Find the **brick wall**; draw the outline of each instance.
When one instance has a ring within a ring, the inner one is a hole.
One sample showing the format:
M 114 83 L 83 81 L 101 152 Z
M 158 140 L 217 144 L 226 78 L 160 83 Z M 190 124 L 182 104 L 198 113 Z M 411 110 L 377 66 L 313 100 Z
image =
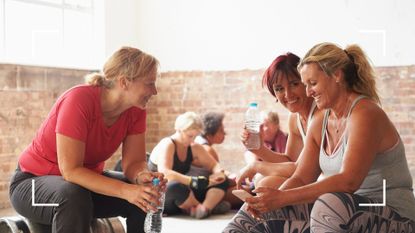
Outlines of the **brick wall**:
M 261 77 L 263 70 L 244 70 L 240 71 L 212 72 L 165 72 L 157 82 L 158 94 L 149 102 L 148 113 L 147 150 L 150 151 L 161 138 L 173 133 L 174 121 L 178 114 L 188 111 L 194 111 L 200 113 L 208 111 L 223 111 L 226 115 L 224 122 L 227 135 L 224 144 L 217 146 L 223 165 L 231 171 L 237 171 L 243 164 L 242 154 L 244 150 L 239 138 L 243 124 L 243 115 L 249 102 L 254 101 L 258 102 L 260 109 L 275 109 L 280 113 L 281 123 L 285 129 L 286 121 L 288 114 L 261 85 Z M 0 209 L 10 207 L 7 195 L 8 181 L 16 165 L 17 157 L 30 142 L 36 131 L 56 99 L 63 91 L 77 84 L 83 83 L 83 76 L 90 71 L 0 64 Z M 415 66 L 376 68 L 379 76 L 378 86 L 381 92 L 383 107 L 400 132 L 405 144 L 407 155 L 413 176 L 415 177 L 415 104 Z M 119 155 L 115 155 L 106 167 L 112 167 Z
M 173 72 L 163 73 L 158 82 L 158 95 L 152 99 L 148 109 L 148 128 L 147 147 L 149 151 L 161 138 L 174 132 L 173 127 L 176 116 L 185 111 L 194 111 L 200 113 L 208 111 L 222 111 L 226 113 L 224 122 L 227 135 L 224 143 L 217 146 L 222 163 L 228 170 L 237 171 L 244 164 L 242 155 L 244 148 L 239 139 L 243 124 L 243 115 L 249 102 L 254 100 L 258 102 L 260 109 L 274 109 L 280 113 L 282 128 L 287 129 L 286 124 L 288 113 L 285 109 L 281 107 L 261 84 L 263 70 L 245 70 L 241 71 L 215 72 Z M 381 96 L 382 106 L 396 126 L 404 142 L 411 172 L 415 178 L 415 90 L 415 66 L 406 66 L 404 67 L 380 67 L 376 69 L 378 76 L 378 87 Z

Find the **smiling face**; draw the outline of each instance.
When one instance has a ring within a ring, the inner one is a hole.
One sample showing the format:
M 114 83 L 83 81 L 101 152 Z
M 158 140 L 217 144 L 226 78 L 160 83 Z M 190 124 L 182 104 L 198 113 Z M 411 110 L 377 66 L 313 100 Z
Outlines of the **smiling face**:
M 333 101 L 337 99 L 339 91 L 339 86 L 336 82 L 336 78 L 338 81 L 338 76 L 337 78 L 335 74 L 333 77 L 329 77 L 320 67 L 317 63 L 310 63 L 302 66 L 300 72 L 302 81 L 306 87 L 307 96 L 313 97 L 316 103 L 318 108 L 323 109 L 329 108 L 333 105 Z
M 156 80 L 158 73 L 156 68 L 145 77 L 139 78 L 137 78 L 131 81 L 129 81 L 129 87 L 127 93 L 127 98 L 131 101 L 131 105 L 135 106 L 139 108 L 144 109 L 146 108 L 148 102 L 153 95 L 157 95 L 157 91 L 155 83 L 156 83 Z
M 286 108 L 291 112 L 295 113 L 300 111 L 307 106 L 307 100 L 308 98 L 306 94 L 306 90 L 300 79 L 290 76 L 285 76 L 278 79 L 276 83 L 274 83 L 273 88 L 276 97 L 279 102 Z

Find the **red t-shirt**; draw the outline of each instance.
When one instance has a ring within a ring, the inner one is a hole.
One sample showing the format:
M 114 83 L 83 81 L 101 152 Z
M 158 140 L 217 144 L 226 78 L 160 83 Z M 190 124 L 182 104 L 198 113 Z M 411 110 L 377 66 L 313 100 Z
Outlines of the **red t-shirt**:
M 79 140 L 85 143 L 84 167 L 88 168 L 99 173 L 103 172 L 104 163 L 117 149 L 126 137 L 128 135 L 144 133 L 146 129 L 146 111 L 135 107 L 128 109 L 121 114 L 118 119 L 111 127 L 107 127 L 103 122 L 100 98 L 101 94 L 101 88 L 96 86 L 80 85 L 70 89 L 60 96 L 47 117 L 41 126 L 32 142 L 19 158 L 19 164 L 22 171 L 31 173 L 38 176 L 43 175 L 61 175 L 59 169 L 57 160 L 56 137 L 57 133 Z

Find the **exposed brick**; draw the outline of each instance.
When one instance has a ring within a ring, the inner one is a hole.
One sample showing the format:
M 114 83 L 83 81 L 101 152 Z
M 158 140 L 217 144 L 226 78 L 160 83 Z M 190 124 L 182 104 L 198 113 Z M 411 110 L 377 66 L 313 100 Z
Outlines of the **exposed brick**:
M 0 90 L 15 90 L 17 87 L 16 73 L 16 69 L 17 69 L 15 65 L 8 65 L 0 64 Z
M 146 150 L 151 151 L 161 138 L 174 134 L 174 122 L 177 116 L 186 111 L 194 111 L 198 113 L 209 111 L 220 111 L 225 113 L 224 123 L 227 134 L 224 144 L 216 146 L 223 166 L 229 170 L 236 172 L 244 165 L 243 158 L 244 148 L 239 139 L 243 125 L 243 116 L 249 102 L 257 101 L 261 110 L 273 109 L 280 113 L 282 129 L 286 129 L 288 113 L 268 92 L 261 84 L 263 70 L 243 70 L 239 71 L 198 71 L 184 72 L 180 71 L 163 73 L 157 81 L 158 95 L 153 97 L 147 107 L 147 117 Z M 79 70 L 12 65 L 0 65 L 0 98 L 3 102 L 0 106 L 0 175 L 0 197 L 0 208 L 10 206 L 7 197 L 8 180 L 16 165 L 17 158 L 31 141 L 39 126 L 45 118 L 56 99 L 62 92 L 71 87 L 84 82 L 83 76 L 90 72 L 85 70 Z M 415 175 L 415 123 L 415 92 L 411 91 L 415 88 L 415 65 L 404 67 L 379 67 L 375 70 L 378 75 L 377 83 L 382 99 L 382 106 L 400 133 L 405 145 L 410 171 Z M 112 168 L 121 155 L 120 148 L 106 164 L 106 168 Z

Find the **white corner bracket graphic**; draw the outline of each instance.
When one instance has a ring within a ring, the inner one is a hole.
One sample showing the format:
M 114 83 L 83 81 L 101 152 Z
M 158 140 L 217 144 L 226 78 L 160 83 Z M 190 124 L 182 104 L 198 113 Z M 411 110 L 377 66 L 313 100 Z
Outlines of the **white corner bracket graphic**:
M 359 206 L 384 206 L 382 207 L 386 206 L 386 181 L 387 180 L 383 179 L 383 202 L 381 203 L 359 203 Z
M 57 203 L 35 203 L 35 181 L 36 180 L 32 179 L 32 206 L 37 206 L 54 207 L 59 206 L 59 204 Z

